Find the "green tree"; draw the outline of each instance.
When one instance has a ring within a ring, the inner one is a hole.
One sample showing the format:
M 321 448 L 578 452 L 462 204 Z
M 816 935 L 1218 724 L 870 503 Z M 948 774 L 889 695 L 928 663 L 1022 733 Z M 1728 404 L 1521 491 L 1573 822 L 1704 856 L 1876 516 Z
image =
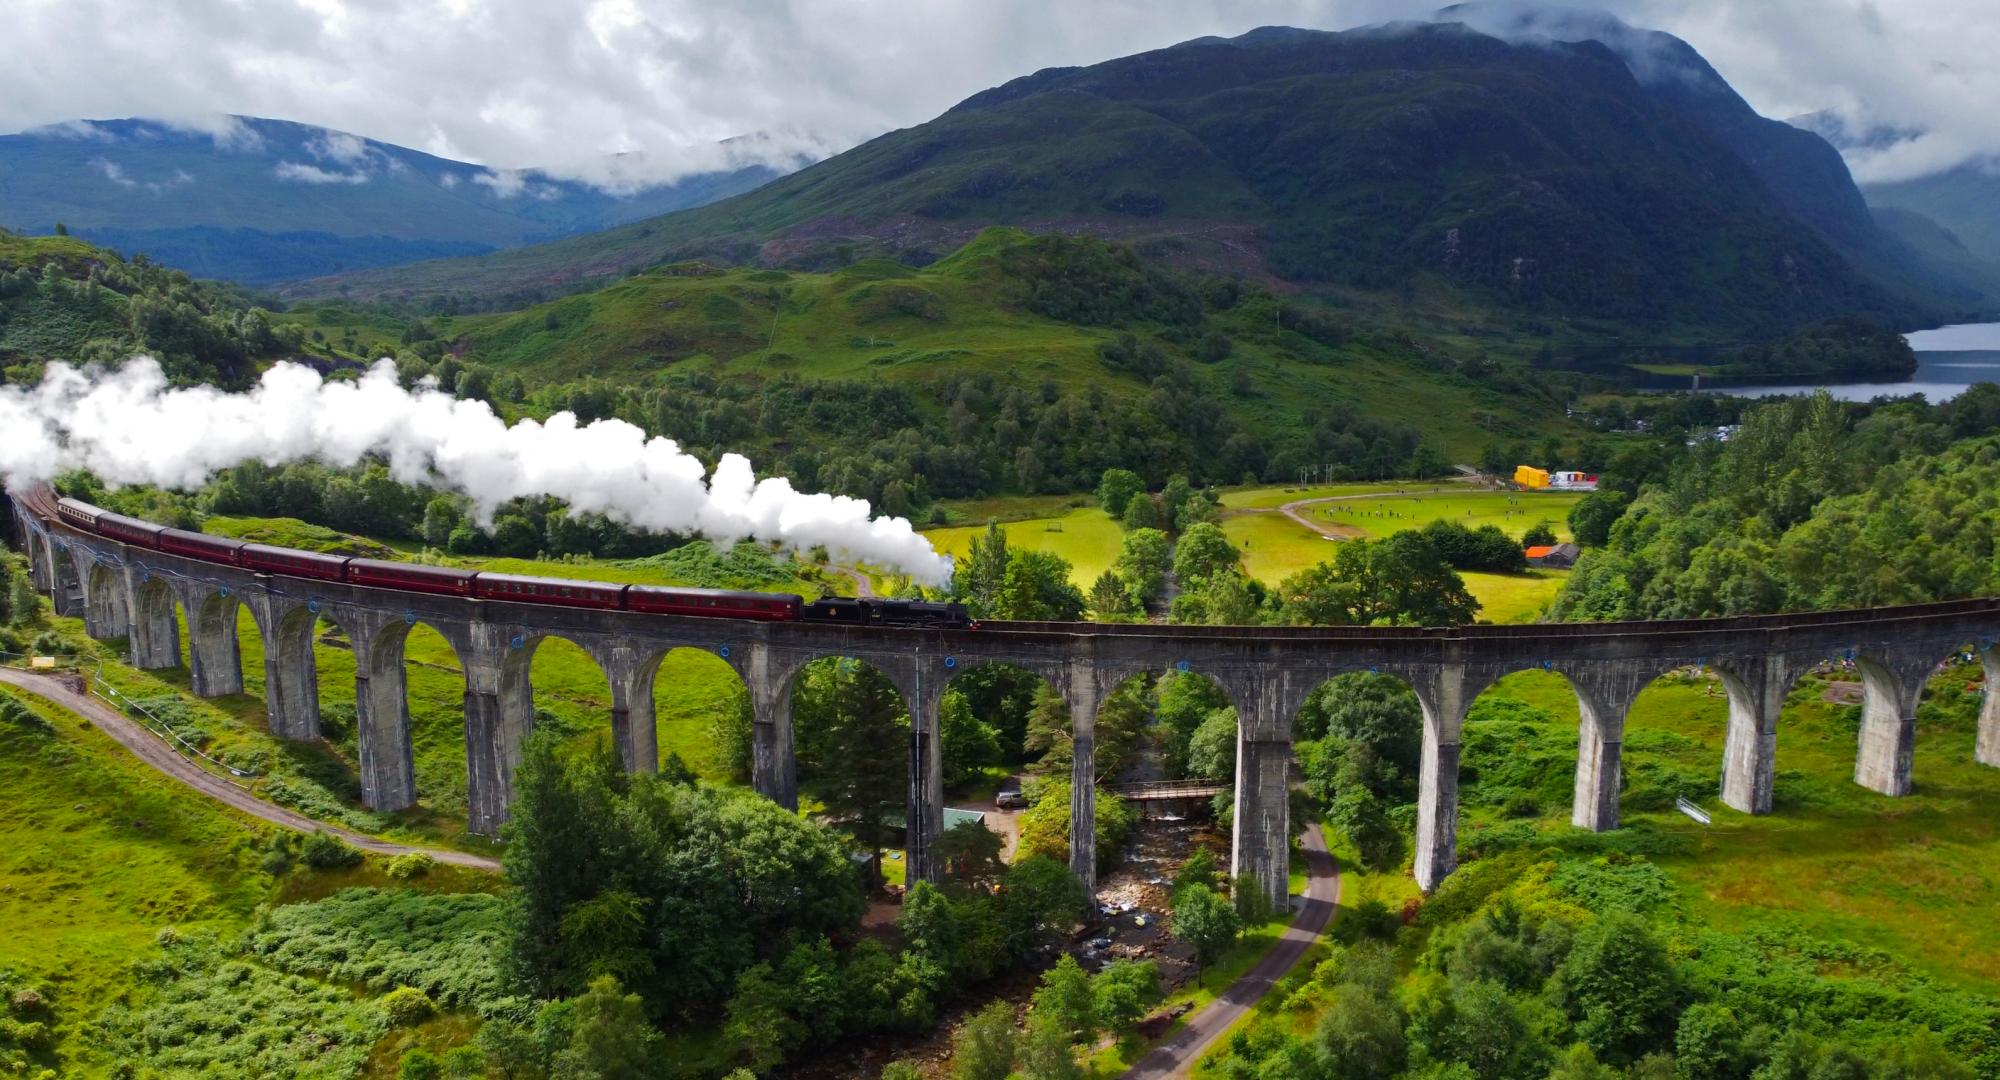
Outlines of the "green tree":
M 1537 521 L 1522 534 L 1522 546 L 1527 547 L 1553 545 L 1558 541 L 1552 524 L 1546 518 Z
M 1622 1080 L 1624 1073 L 1608 1065 L 1600 1063 L 1590 1047 L 1579 1042 L 1558 1058 L 1554 1068 L 1548 1075 L 1548 1080 Z
M 990 613 L 993 618 L 1035 621 L 1072 621 L 1081 619 L 1085 606 L 1084 594 L 1070 582 L 1071 563 L 1052 552 L 1016 550 L 1009 559 L 1006 572 Z
M 442 1064 L 430 1050 L 419 1047 L 406 1051 L 399 1060 L 398 1071 L 399 1080 L 438 1080 L 443 1074 Z
M 593 981 L 586 992 L 574 1001 L 573 1030 L 569 1046 L 557 1056 L 557 1071 L 569 1075 L 586 1075 L 604 1080 L 647 1080 L 655 1075 L 654 1066 L 663 1053 L 663 1039 L 648 1020 L 642 999 L 636 994 L 625 994 L 615 979 L 605 976 Z
M 1000 836 L 980 822 L 967 820 L 946 829 L 935 842 L 935 854 L 953 880 L 984 886 L 992 884 L 1003 875 L 1005 867 L 1001 857 L 1004 842 Z
M 1739 1080 L 1750 1072 L 1752 1062 L 1744 1044 L 1744 1028 L 1732 1009 L 1716 1002 L 1696 1002 L 1683 1011 L 1679 1019 L 1674 1040 L 1674 1055 L 1679 1074 L 1685 1080 Z
M 1194 492 L 1187 476 L 1183 474 L 1176 474 L 1168 480 L 1159 498 L 1161 513 L 1166 523 L 1173 525 L 1178 522 L 1180 514 Z
M 1181 865 L 1171 882 L 1170 895 L 1177 895 L 1185 888 L 1195 885 L 1211 888 L 1215 886 L 1218 873 L 1216 857 L 1207 847 L 1198 847 Z
M 1101 574 L 1093 585 L 1088 596 L 1089 608 L 1094 617 L 1101 621 L 1113 621 L 1139 614 L 1140 608 L 1133 601 L 1130 588 L 1115 570 L 1107 569 Z
M 1232 706 L 1212 711 L 1191 736 L 1188 753 L 1188 771 L 1191 776 L 1226 783 L 1234 783 L 1238 727 L 1238 714 Z
M 1241 554 L 1230 543 L 1220 527 L 1210 523 L 1192 525 L 1184 531 L 1175 550 L 1173 568 L 1175 577 L 1183 589 L 1201 589 L 1217 575 L 1237 571 Z
M 1407 1055 L 1403 1013 L 1393 996 L 1356 983 L 1343 983 L 1335 988 L 1315 1032 L 1321 1053 L 1336 1076 L 1358 1080 L 1389 1080 L 1403 1070 Z
M 1228 900 L 1206 885 L 1191 884 L 1177 892 L 1174 898 L 1171 925 L 1172 935 L 1195 950 L 1198 966 L 1205 968 L 1236 940 L 1241 930 L 1241 921 L 1236 909 Z
M 973 538 L 966 560 L 953 576 L 953 596 L 968 605 L 974 615 L 984 617 L 992 611 L 1000 593 L 1010 562 L 1010 556 L 1006 534 L 997 522 L 990 522 L 984 534 Z
M 1093 1038 L 1098 1026 L 1095 1010 L 1095 998 L 1089 975 L 1084 972 L 1073 955 L 1065 953 L 1043 974 L 1041 982 L 1033 997 L 1033 1016 L 1050 1018 L 1075 1041 L 1088 1041 Z
M 1116 960 L 1090 978 L 1090 987 L 1093 998 L 1092 1011 L 1100 1027 L 1114 1033 L 1122 1033 L 1136 1025 L 1151 1004 L 1159 998 L 1159 978 L 1157 964 L 1153 961 Z
M 1561 969 L 1563 1002 L 1572 1019 L 1578 1022 L 1577 1033 L 1604 1059 L 1620 1066 L 1667 1042 L 1679 997 L 1678 978 L 1664 948 L 1645 922 L 1630 914 L 1609 912 L 1581 929 Z
M 1215 711 L 1229 706 L 1229 700 L 1218 684 L 1206 676 L 1192 672 L 1168 671 L 1158 682 L 1153 717 L 1164 738 L 1165 764 L 1169 776 L 1186 776 L 1190 741 L 1204 720 Z
M 1121 518 L 1123 527 L 1128 531 L 1139 530 L 1156 530 L 1163 521 L 1157 506 L 1152 498 L 1142 492 L 1134 496 L 1127 502 L 1125 510 Z
M 1023 1076 L 1028 1080 L 1082 1080 L 1084 1072 L 1075 1059 L 1070 1035 L 1055 1018 L 1047 1016 L 1031 1016 L 1026 1033 L 1020 1043 L 1019 1057 Z
M 1166 534 L 1155 528 L 1137 528 L 1123 536 L 1120 552 L 1111 568 L 1126 585 L 1131 599 L 1136 606 L 1143 607 L 1156 601 L 1165 591 L 1167 573 L 1170 565 L 1171 543 Z
M 1013 1070 L 1016 1057 L 1016 1038 L 1012 1008 L 1005 1001 L 996 1001 L 980 1011 L 967 1021 L 954 1040 L 951 1062 L 952 1080 L 1005 1080 Z
M 908 771 L 908 717 L 898 690 L 888 677 L 872 665 L 841 658 L 826 658 L 807 665 L 796 679 L 793 700 L 794 727 L 801 784 L 825 805 L 825 812 L 879 858 L 904 810 L 903 784 Z
M 1000 761 L 1001 751 L 998 730 L 975 717 L 966 696 L 949 688 L 941 697 L 939 712 L 939 737 L 945 786 L 954 788 L 968 783 L 980 774 L 983 769 Z
M 1097 492 L 1100 505 L 1112 518 L 1122 520 L 1130 501 L 1136 496 L 1145 493 L 1144 483 L 1137 474 L 1127 469 L 1114 468 L 1106 470 L 1102 475 Z
M 1623 492 L 1607 489 L 1588 494 L 1571 508 L 1566 520 L 1577 544 L 1587 547 L 1601 547 L 1608 543 L 1612 526 L 1623 513 L 1630 500 Z

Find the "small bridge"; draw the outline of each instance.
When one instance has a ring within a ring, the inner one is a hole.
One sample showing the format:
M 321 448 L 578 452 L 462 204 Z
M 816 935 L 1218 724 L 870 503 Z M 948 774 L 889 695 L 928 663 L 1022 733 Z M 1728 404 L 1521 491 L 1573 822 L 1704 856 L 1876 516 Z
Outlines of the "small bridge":
M 1230 785 L 1206 779 L 1184 779 L 1104 786 L 1100 790 L 1127 800 L 1137 802 L 1202 799 L 1207 799 L 1230 789 Z

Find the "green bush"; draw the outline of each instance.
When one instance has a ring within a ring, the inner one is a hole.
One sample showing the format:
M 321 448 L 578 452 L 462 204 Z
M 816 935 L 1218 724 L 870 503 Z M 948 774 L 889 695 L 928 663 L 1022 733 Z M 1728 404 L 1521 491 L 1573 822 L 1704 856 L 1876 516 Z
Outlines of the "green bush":
M 321 870 L 343 869 L 359 865 L 363 858 L 362 853 L 347 844 L 334 834 L 324 831 L 317 831 L 305 838 L 301 846 L 301 858 L 310 867 Z
M 380 1005 L 390 1024 L 396 1027 L 410 1027 L 422 1023 L 436 1013 L 436 1004 L 422 989 L 410 986 L 402 986 L 391 991 L 380 999 Z
M 359 984 L 381 992 L 401 986 L 417 988 L 448 1009 L 479 1008 L 501 1000 L 503 982 L 498 964 L 507 938 L 508 900 L 482 893 L 432 895 L 403 889 L 346 888 L 323 900 L 277 907 L 245 941 L 246 952 L 280 971 Z
M 395 880 L 404 881 L 425 876 L 438 864 L 432 856 L 422 852 L 414 852 L 391 859 L 387 865 L 386 871 L 389 877 Z

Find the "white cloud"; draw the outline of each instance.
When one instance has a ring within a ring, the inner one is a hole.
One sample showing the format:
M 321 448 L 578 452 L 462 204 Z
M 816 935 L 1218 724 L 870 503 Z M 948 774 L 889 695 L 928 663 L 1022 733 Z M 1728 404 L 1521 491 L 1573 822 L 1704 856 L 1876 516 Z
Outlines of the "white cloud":
M 86 120 L 69 120 L 29 129 L 26 134 L 44 137 L 82 141 L 114 142 L 118 139 L 115 132 Z
M 511 198 L 520 194 L 527 188 L 527 182 L 523 173 L 517 170 L 504 170 L 483 172 L 472 176 L 473 183 L 488 187 L 499 198 Z
M 91 167 L 113 183 L 128 189 L 144 189 L 157 193 L 169 188 L 193 183 L 195 177 L 185 169 L 175 169 L 165 180 L 147 181 L 130 177 L 121 165 L 101 157 L 90 161 Z
M 365 171 L 347 172 L 327 170 L 311 164 L 282 161 L 273 169 L 274 176 L 281 180 L 321 185 L 330 184 L 362 184 L 368 182 L 369 176 Z
M 344 166 L 367 165 L 373 154 L 366 140 L 353 134 L 324 129 L 321 134 L 310 139 L 305 144 L 305 149 L 316 158 L 331 161 Z
M 440 175 L 439 181 L 440 185 L 448 190 L 456 188 L 460 182 L 459 176 L 454 173 L 447 172 Z
M 219 112 L 288 118 L 480 163 L 500 174 L 523 167 L 626 189 L 732 164 L 815 156 L 930 118 L 970 94 L 1046 66 L 1086 64 L 1209 34 L 1234 34 L 1268 23 L 1336 29 L 1397 18 L 1427 18 L 1445 0 L 883 0 L 742 0 L 589 0 L 577 5 L 534 0 L 313 0 L 277 5 L 139 0 L 64 0 L 8 12 L 9 51 L 36 62 L 0 65 L 0 131 L 91 117 L 165 114 L 232 147 L 255 133 L 214 120 Z M 1855 158 L 1864 175 L 1895 174 L 2000 152 L 2000 14 L 1985 0 L 1597 0 L 1632 24 L 1666 29 L 1690 41 L 1764 114 L 1782 118 L 1816 110 L 1928 133 L 1921 142 Z M 751 132 L 768 133 L 725 149 L 722 141 Z
M 121 186 L 128 188 L 134 188 L 138 186 L 138 182 L 127 176 L 121 166 L 102 158 L 97 158 L 92 161 L 91 165 L 107 179 Z

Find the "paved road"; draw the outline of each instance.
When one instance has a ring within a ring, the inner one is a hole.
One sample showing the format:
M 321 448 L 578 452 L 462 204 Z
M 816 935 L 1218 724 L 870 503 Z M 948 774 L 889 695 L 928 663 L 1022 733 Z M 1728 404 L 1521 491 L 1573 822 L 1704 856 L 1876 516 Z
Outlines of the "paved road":
M 1318 825 L 1310 827 L 1303 838 L 1309 872 L 1303 907 L 1291 925 L 1258 963 L 1215 999 L 1194 1014 L 1179 1031 L 1151 1051 L 1123 1075 L 1126 1080 L 1160 1080 L 1187 1075 L 1211 1045 L 1245 1016 L 1294 966 L 1331 921 L 1339 901 L 1340 883 L 1337 864 L 1327 849 Z
M 497 860 L 457 851 L 397 844 L 320 822 L 283 807 L 265 802 L 243 788 L 205 770 L 182 757 L 149 730 L 96 697 L 76 693 L 55 677 L 0 667 L 0 681 L 82 716 L 153 768 L 211 798 L 264 821 L 302 832 L 326 831 L 335 834 L 349 844 L 364 851 L 391 856 L 422 852 L 443 863 L 495 871 L 501 868 Z

